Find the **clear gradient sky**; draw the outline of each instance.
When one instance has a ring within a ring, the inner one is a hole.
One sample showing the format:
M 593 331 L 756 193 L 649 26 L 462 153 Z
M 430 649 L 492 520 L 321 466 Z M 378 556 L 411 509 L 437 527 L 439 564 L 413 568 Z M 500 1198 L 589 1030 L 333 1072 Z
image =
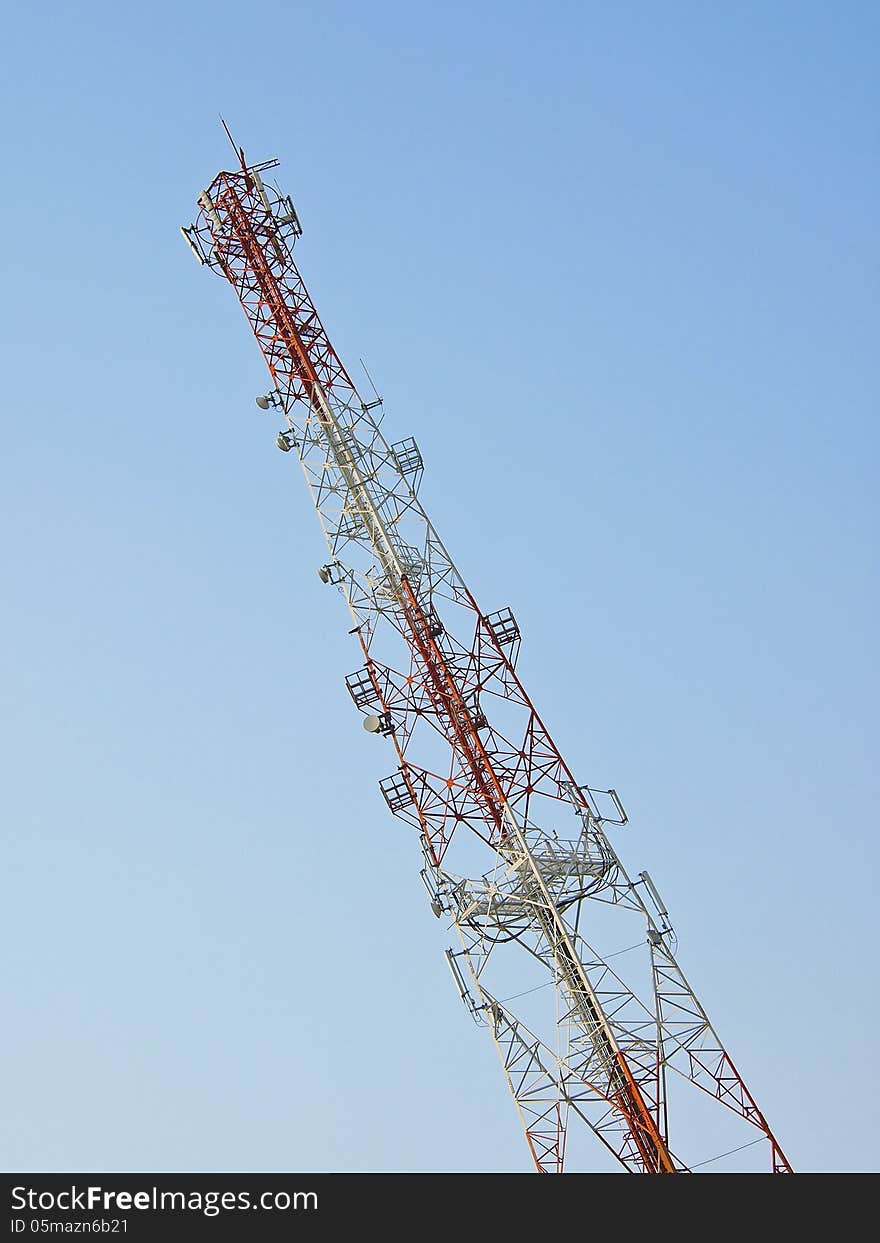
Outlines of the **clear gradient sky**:
M 4 948 L 0 1168 L 8 1170 L 528 1170 L 528 1155 L 491 1043 L 460 1006 L 441 953 L 448 941 L 424 900 L 415 839 L 388 815 L 376 787 L 389 755 L 361 729 L 342 680 L 358 663 L 342 602 L 316 578 L 324 547 L 301 480 L 252 399 L 267 383 L 259 354 L 228 287 L 195 265 L 178 235 L 198 192 L 229 159 L 220 111 L 252 159 L 276 155 L 305 227 L 299 262 L 337 348 L 354 367 L 363 356 L 385 397 L 390 440 L 415 434 L 428 464 L 421 496 L 485 610 L 511 604 L 525 633 L 520 673 L 583 780 L 620 789 L 632 822 L 614 841 L 631 870 L 650 869 L 674 918 L 683 963 L 798 1170 L 877 1169 L 877 251 L 879 7 L 871 3 L 653 3 L 213 3 L 21 5 L 4 15 L 2 401 L 2 930 Z

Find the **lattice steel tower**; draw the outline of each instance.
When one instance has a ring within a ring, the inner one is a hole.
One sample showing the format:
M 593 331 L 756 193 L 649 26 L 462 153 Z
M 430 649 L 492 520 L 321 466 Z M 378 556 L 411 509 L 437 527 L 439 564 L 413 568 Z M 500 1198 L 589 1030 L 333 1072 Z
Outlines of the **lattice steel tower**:
M 627 1171 L 671 1173 L 710 1163 L 722 1149 L 764 1154 L 773 1172 L 789 1172 L 789 1163 L 673 955 L 676 940 L 664 905 L 648 873 L 629 878 L 605 828 L 627 820 L 616 791 L 591 788 L 574 777 L 515 672 L 521 633 L 509 607 L 483 614 L 417 498 L 424 464 L 415 440 L 385 441 L 377 400 L 363 400 L 328 338 L 291 254 L 302 231 L 292 201 L 263 179 L 278 161 L 248 165 L 238 149 L 239 168 L 219 173 L 199 197 L 197 222 L 181 231 L 200 262 L 226 278 L 237 294 L 268 365 L 272 386 L 257 402 L 283 422 L 276 444 L 299 459 L 330 550 L 319 577 L 337 586 L 348 603 L 362 664 L 345 682 L 368 732 L 384 736 L 393 753 L 393 772 L 378 784 L 391 812 L 417 831 L 423 857 L 422 877 L 434 915 L 447 921 L 455 940 L 445 956 L 469 1013 L 493 1038 L 538 1171 L 561 1172 L 567 1155 L 593 1164 L 583 1137 L 595 1136 Z

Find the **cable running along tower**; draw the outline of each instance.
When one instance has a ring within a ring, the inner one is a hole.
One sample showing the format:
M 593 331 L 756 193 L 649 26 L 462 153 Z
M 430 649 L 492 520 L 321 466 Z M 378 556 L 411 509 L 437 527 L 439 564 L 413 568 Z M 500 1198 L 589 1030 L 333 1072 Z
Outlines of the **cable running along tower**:
M 482 612 L 417 498 L 424 465 L 414 438 L 388 443 L 381 430 L 381 400 L 363 400 L 331 344 L 291 254 L 302 231 L 292 201 L 264 179 L 277 160 L 248 165 L 238 149 L 240 167 L 220 173 L 198 197 L 198 216 L 182 233 L 199 262 L 226 278 L 240 301 L 269 368 L 272 388 L 256 402 L 283 422 L 276 446 L 299 459 L 330 551 L 319 577 L 341 590 L 350 610 L 360 663 L 345 683 L 367 731 L 385 740 L 390 773 L 378 784 L 391 812 L 417 832 L 423 859 L 421 875 L 433 913 L 448 923 L 454 944 L 445 952 L 455 985 L 475 1022 L 493 1038 L 537 1170 L 561 1173 L 567 1158 L 590 1165 L 589 1141 L 598 1140 L 628 1172 L 685 1172 L 734 1151 L 751 1167 L 789 1173 L 790 1164 L 674 957 L 676 938 L 660 895 L 647 872 L 631 879 L 612 845 L 608 827 L 627 823 L 618 793 L 583 784 L 559 751 L 516 673 L 521 633 L 510 608 Z

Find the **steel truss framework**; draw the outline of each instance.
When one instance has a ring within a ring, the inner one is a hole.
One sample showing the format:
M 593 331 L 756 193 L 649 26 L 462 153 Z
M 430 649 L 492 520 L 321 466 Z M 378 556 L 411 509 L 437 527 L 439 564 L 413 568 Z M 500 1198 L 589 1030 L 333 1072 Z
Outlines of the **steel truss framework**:
M 424 860 L 422 875 L 434 914 L 447 919 L 457 941 L 446 953 L 457 986 L 476 1023 L 486 1027 L 495 1042 L 536 1169 L 561 1173 L 574 1128 L 588 1128 L 628 1171 L 668 1173 L 687 1170 L 707 1153 L 672 1150 L 670 1119 L 677 1098 L 672 1082 L 687 1082 L 740 1121 L 746 1140 L 763 1145 L 774 1173 L 792 1168 L 674 957 L 675 937 L 656 889 L 646 872 L 631 880 L 614 849 L 604 826 L 627 820 L 618 796 L 577 782 L 515 672 L 521 634 L 511 609 L 482 613 L 417 498 L 424 463 L 414 439 L 388 443 L 380 430 L 380 401 L 363 401 L 329 340 L 291 254 L 301 229 L 291 200 L 263 180 L 277 160 L 248 166 L 239 151 L 241 168 L 221 172 L 198 198 L 198 217 L 183 233 L 199 261 L 226 278 L 235 290 L 269 367 L 273 388 L 257 402 L 284 419 L 277 446 L 299 458 L 330 552 L 320 577 L 339 586 L 352 614 L 362 663 L 345 683 L 369 730 L 388 736 L 397 765 L 379 787 L 392 813 L 418 831 Z M 498 994 L 527 977 L 529 1025 Z M 450 862 L 464 834 L 464 857 L 483 856 L 469 878 L 452 872 Z M 624 928 L 635 920 L 637 945 L 619 950 Z M 640 960 L 626 972 L 617 959 Z

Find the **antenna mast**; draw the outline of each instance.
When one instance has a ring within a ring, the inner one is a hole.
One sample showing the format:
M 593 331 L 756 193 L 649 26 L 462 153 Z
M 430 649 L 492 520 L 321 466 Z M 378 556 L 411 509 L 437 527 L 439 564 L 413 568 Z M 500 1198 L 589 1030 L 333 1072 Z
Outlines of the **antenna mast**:
M 714 1148 L 762 1149 L 772 1172 L 791 1172 L 789 1162 L 675 959 L 676 938 L 657 888 L 645 871 L 631 880 L 613 846 L 608 829 L 627 822 L 617 791 L 595 789 L 574 776 L 516 673 L 521 633 L 510 607 L 482 612 L 418 499 L 424 462 L 414 438 L 387 443 L 373 414 L 377 401 L 364 401 L 331 344 L 292 256 L 302 230 L 291 198 L 264 184 L 261 175 L 278 161 L 248 165 L 223 122 L 241 168 L 219 173 L 198 198 L 198 217 L 182 233 L 199 262 L 226 278 L 238 296 L 268 366 L 272 388 L 256 402 L 284 420 L 275 444 L 299 458 L 329 549 L 319 577 L 339 588 L 354 620 L 361 662 L 345 683 L 367 731 L 386 739 L 393 771 L 378 784 L 391 812 L 418 833 L 422 877 L 433 913 L 447 922 L 455 940 L 446 955 L 456 987 L 476 1024 L 487 1029 L 497 1049 L 536 1169 L 560 1173 L 582 1137 L 597 1139 L 628 1172 L 674 1173 L 715 1161 Z

